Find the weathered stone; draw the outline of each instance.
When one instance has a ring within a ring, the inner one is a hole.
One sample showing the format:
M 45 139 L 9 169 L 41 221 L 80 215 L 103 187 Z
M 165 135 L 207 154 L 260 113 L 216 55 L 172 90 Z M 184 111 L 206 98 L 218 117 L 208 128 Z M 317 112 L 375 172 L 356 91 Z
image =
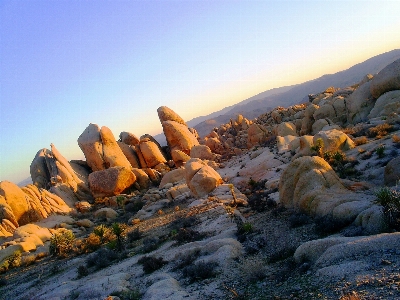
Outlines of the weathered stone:
M 175 183 L 177 182 L 185 179 L 185 168 L 178 168 L 176 169 L 171 171 L 165 174 L 162 179 L 160 183 L 159 188 L 163 188 L 166 184 L 171 183 Z
M 376 75 L 372 78 L 370 87 L 370 91 L 372 95 L 375 99 L 379 98 L 384 93 L 395 90 L 400 90 L 400 58 L 384 68 Z
M 102 197 L 113 196 L 119 194 L 134 183 L 136 179 L 135 174 L 131 170 L 124 167 L 119 166 L 117 167 L 112 167 L 108 169 L 94 172 L 89 175 L 89 183 L 92 193 L 95 198 Z
M 103 154 L 104 164 L 105 168 L 120 166 L 128 169 L 132 168 L 132 167 L 128 160 L 123 153 L 117 142 L 114 137 L 114 136 L 109 128 L 105 126 L 100 128 L 100 132 L 103 148 Z
M 187 125 L 183 119 L 176 113 L 171 109 L 165 106 L 162 106 L 158 108 L 157 111 L 161 124 L 166 121 L 173 121 L 183 125 L 186 127 L 187 127 Z
M 394 186 L 399 184 L 400 180 L 400 156 L 398 156 L 389 161 L 389 163 L 385 166 L 384 175 L 384 184 L 388 186 Z
M 109 220 L 115 219 L 118 215 L 118 213 L 114 210 L 111 208 L 109 208 L 105 207 L 107 208 L 102 208 L 94 212 L 95 219 L 96 218 L 102 218 L 111 219 Z
M 256 145 L 262 144 L 265 140 L 267 138 L 268 134 L 267 130 L 262 126 L 258 124 L 254 123 L 250 125 L 247 131 L 248 136 L 247 139 L 247 147 L 250 148 Z
M 369 81 L 360 86 L 348 97 L 346 101 L 347 105 L 347 122 L 351 124 L 355 124 L 364 121 L 366 121 L 370 112 L 374 106 L 375 102 L 374 98 L 371 94 L 370 89 L 371 81 Z
M 147 166 L 151 168 L 161 163 L 166 163 L 167 161 L 160 150 L 158 146 L 153 142 L 146 138 L 147 139 L 142 139 L 139 144 L 140 150 L 142 154 Z
M 196 145 L 191 148 L 190 155 L 191 158 L 198 158 L 204 160 L 214 160 L 215 158 L 215 154 L 213 154 L 211 150 L 208 146 L 204 145 Z
M 163 121 L 162 124 L 164 133 L 166 137 L 168 145 L 171 151 L 174 150 L 179 150 L 189 155 L 190 153 L 190 149 L 194 146 L 199 144 L 199 143 L 195 136 L 188 130 L 187 126 L 174 121 Z
M 119 141 L 123 143 L 131 146 L 135 146 L 135 145 L 139 144 L 140 139 L 133 134 L 134 133 L 126 132 L 121 132 L 119 136 Z
M 123 153 L 129 162 L 132 168 L 140 168 L 140 164 L 139 159 L 136 152 L 134 148 L 122 142 L 117 142 Z
M 276 136 L 280 136 L 284 137 L 288 135 L 294 136 L 298 136 L 297 132 L 296 131 L 296 126 L 291 122 L 283 122 L 279 124 L 274 128 L 274 133 Z
M 341 150 L 345 151 L 354 148 L 355 146 L 354 142 L 344 133 L 341 131 L 334 129 L 326 131 L 321 131 L 314 136 L 313 140 L 313 144 L 316 145 L 318 139 L 322 139 L 323 145 L 322 152 L 328 151 L 335 152 Z
M 391 91 L 381 95 L 376 101 L 374 106 L 369 115 L 368 116 L 369 120 L 376 117 L 387 116 L 394 112 L 400 112 L 400 90 L 394 90 L 396 91 Z
M 150 183 L 150 179 L 146 172 L 144 170 L 136 168 L 133 168 L 132 171 L 135 174 L 136 178 L 136 183 L 138 183 L 140 189 L 146 189 L 149 187 Z
M 100 129 L 98 125 L 90 123 L 78 139 L 78 144 L 85 156 L 87 162 L 89 166 L 93 171 L 97 171 L 105 169 L 105 163 L 103 157 L 103 147 L 100 133 Z
M 190 156 L 183 152 L 184 151 L 177 150 L 173 150 L 172 149 L 171 154 L 172 159 L 177 167 L 180 167 L 184 165 L 184 163 L 190 160 Z
M 213 191 L 216 187 L 223 183 L 222 179 L 218 173 L 212 168 L 208 166 L 204 166 L 195 173 L 191 180 L 187 184 L 193 194 L 197 197 L 202 197 Z

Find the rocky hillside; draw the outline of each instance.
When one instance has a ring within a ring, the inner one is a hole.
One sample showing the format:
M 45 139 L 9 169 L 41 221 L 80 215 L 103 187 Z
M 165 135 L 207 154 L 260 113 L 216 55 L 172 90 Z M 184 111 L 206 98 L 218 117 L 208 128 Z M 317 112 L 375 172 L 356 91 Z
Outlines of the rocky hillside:
M 293 299 L 399 299 L 400 195 L 397 184 L 400 178 L 400 60 L 395 60 L 374 76 L 366 75 L 362 81 L 344 88 L 332 86 L 308 97 L 306 103 L 276 108 L 252 120 L 240 115 L 216 128 L 203 138 L 176 113 L 167 107 L 160 107 L 157 111 L 168 145 L 162 148 L 150 134 L 138 137 L 128 132 L 121 132 L 117 141 L 107 126 L 89 124 L 77 141 L 85 157 L 84 161 L 67 161 L 54 145 L 38 151 L 30 167 L 32 184 L 21 188 L 7 181 L 0 182 L 0 299 Z

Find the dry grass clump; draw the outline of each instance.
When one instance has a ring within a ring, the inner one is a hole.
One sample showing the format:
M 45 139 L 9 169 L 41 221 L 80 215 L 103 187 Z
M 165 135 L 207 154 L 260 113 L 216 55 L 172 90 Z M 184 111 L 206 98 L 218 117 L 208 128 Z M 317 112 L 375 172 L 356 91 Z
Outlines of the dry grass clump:
M 354 142 L 356 146 L 362 145 L 368 143 L 368 138 L 365 136 L 359 136 L 361 137 L 354 138 Z
M 393 126 L 387 123 L 383 123 L 383 124 L 378 125 L 369 129 L 368 132 L 368 136 L 373 137 L 371 138 L 375 137 L 379 139 L 380 139 L 388 135 L 389 132 L 393 130 Z
M 352 291 L 354 292 L 348 293 L 347 294 L 340 297 L 340 300 L 361 300 L 360 296 L 356 293 L 358 292 Z
M 396 148 L 400 148 L 400 136 L 396 135 L 393 135 L 392 137 L 392 141 L 394 145 Z

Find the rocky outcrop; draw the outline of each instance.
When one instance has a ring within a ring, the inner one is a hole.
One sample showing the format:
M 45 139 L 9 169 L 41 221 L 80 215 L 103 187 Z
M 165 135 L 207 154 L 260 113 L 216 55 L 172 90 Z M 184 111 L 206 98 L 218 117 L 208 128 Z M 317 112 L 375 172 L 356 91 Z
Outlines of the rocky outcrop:
M 166 163 L 167 161 L 157 145 L 148 138 L 144 138 L 146 139 L 141 139 L 139 145 L 141 154 L 142 154 L 144 160 L 145 160 L 147 167 L 152 168 L 161 163 Z
M 353 223 L 354 225 L 361 226 L 369 234 L 381 232 L 385 227 L 382 212 L 374 203 L 375 197 L 369 195 L 351 192 L 345 188 L 336 174 L 325 160 L 316 156 L 310 157 L 306 156 L 294 160 L 285 170 L 281 176 L 279 186 L 279 197 L 280 201 L 285 207 L 297 209 L 297 210 L 317 217 L 332 216 L 336 221 L 346 225 Z
M 87 178 L 88 174 L 85 168 L 75 163 L 72 164 L 67 161 L 56 148 L 52 143 L 51 145 L 51 150 L 45 149 L 38 151 L 30 166 L 30 171 L 33 184 L 39 188 L 50 189 L 60 196 L 64 199 L 70 199 L 69 204 L 72 205 L 76 200 L 85 201 L 89 201 L 93 199 L 87 184 Z M 65 197 L 60 195 L 65 194 Z
M 400 114 L 400 90 L 394 90 L 396 91 L 391 91 L 381 95 L 376 101 L 373 108 L 369 114 L 368 117 L 370 119 L 377 117 L 389 116 L 390 114 L 395 113 Z
M 93 171 L 103 170 L 111 167 L 120 166 L 127 168 L 132 168 L 130 163 L 121 150 L 110 129 L 104 126 L 100 129 L 98 125 L 94 124 L 90 124 L 88 126 L 78 139 L 78 144 L 85 156 L 88 164 Z
M 176 113 L 171 109 L 165 106 L 162 106 L 158 108 L 157 111 L 161 124 L 166 121 L 172 121 L 183 125 L 187 127 L 187 125 L 183 119 Z
M 50 214 L 59 213 L 63 214 L 72 210 L 64 201 L 64 200 L 44 189 L 31 185 L 21 188 L 11 182 L 3 181 L 0 184 L 0 236 L 10 236 L 16 228 L 22 225 L 41 220 L 48 217 Z
M 174 121 L 163 121 L 162 124 L 164 133 L 166 137 L 168 145 L 171 151 L 174 150 L 179 150 L 189 155 L 190 153 L 190 149 L 194 146 L 199 144 L 199 143 L 195 136 L 188 130 L 187 126 Z
M 111 196 L 117 195 L 132 185 L 133 185 L 136 180 L 135 174 L 130 169 L 120 166 L 113 167 L 100 171 L 93 172 L 89 176 L 89 183 L 90 189 L 92 193 L 95 198 Z
M 371 80 L 359 86 L 346 100 L 347 106 L 347 122 L 351 124 L 355 124 L 367 120 L 370 112 L 374 106 L 375 100 L 370 91 Z
M 376 99 L 380 97 L 384 93 L 395 90 L 400 90 L 400 59 L 390 64 L 383 69 L 371 80 L 370 91 L 371 95 Z

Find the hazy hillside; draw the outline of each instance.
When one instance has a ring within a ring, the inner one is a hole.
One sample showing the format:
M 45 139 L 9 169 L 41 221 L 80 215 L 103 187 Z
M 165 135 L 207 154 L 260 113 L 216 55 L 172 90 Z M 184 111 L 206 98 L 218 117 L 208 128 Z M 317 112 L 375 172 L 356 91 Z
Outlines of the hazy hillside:
M 278 106 L 289 106 L 294 104 L 303 102 L 308 100 L 308 94 L 318 93 L 330 86 L 342 88 L 358 83 L 367 73 L 376 74 L 387 65 L 400 58 L 400 48 L 392 51 L 373 57 L 361 63 L 357 64 L 346 70 L 331 74 L 324 75 L 319 78 L 296 85 L 266 91 L 230 107 L 222 110 L 201 118 L 206 118 L 206 121 L 199 123 L 196 126 L 194 121 L 200 119 L 199 117 L 188 122 L 189 126 L 193 127 L 199 132 L 200 136 L 207 135 L 213 128 L 225 123 L 238 114 L 241 114 L 250 119 L 254 118 Z

